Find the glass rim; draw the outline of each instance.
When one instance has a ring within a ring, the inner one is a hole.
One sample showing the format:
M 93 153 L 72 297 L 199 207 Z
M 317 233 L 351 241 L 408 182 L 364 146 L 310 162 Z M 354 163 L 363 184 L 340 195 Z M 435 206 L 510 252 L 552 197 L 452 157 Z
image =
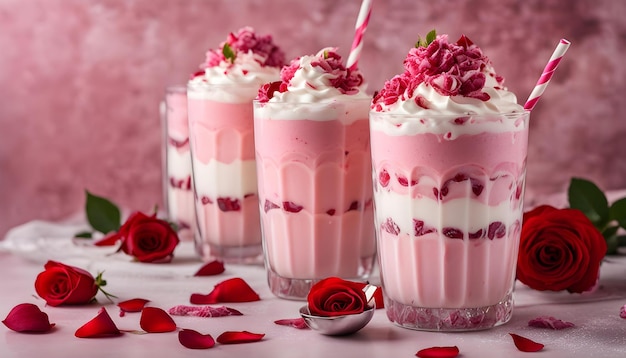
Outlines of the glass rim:
M 252 83 L 219 83 L 199 82 L 195 83 L 191 81 L 189 81 L 186 86 L 186 90 L 210 89 L 215 88 L 230 88 L 234 87 L 241 88 L 254 88 L 259 89 L 264 84 Z
M 343 98 L 339 100 L 335 99 L 328 101 L 315 101 L 317 102 L 310 101 L 288 102 L 278 102 L 262 101 L 256 98 L 252 101 L 254 105 L 267 105 L 265 104 L 274 105 L 311 105 L 309 106 L 318 105 L 331 105 L 338 104 L 353 103 L 366 102 L 371 103 L 372 97 L 358 98 L 350 98 L 340 97 Z
M 439 114 L 435 113 L 431 114 L 427 113 L 403 113 L 381 112 L 370 109 L 370 117 L 388 117 L 403 118 L 436 119 L 442 120 L 449 119 L 466 118 L 464 117 L 473 118 L 491 118 L 495 117 L 514 118 L 518 118 L 522 116 L 529 116 L 531 112 L 527 110 L 516 112 L 502 112 L 480 113 L 459 113 Z

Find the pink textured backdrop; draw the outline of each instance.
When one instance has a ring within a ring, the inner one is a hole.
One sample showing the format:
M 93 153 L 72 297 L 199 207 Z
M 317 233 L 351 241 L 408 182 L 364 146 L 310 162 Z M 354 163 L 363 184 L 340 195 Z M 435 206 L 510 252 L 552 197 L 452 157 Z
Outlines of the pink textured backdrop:
M 184 82 L 201 61 L 207 48 L 216 46 L 228 33 L 248 24 L 261 33 L 271 33 L 290 57 L 316 52 L 324 46 L 337 46 L 347 56 L 360 1 L 232 0 L 93 0 L 0 0 L 0 238 L 11 227 L 33 219 L 61 219 L 82 209 L 85 188 L 132 209 L 147 210 L 161 202 L 160 165 L 160 129 L 158 107 L 165 85 Z M 624 62 L 626 55 L 626 1 L 613 0 L 453 0 L 447 1 L 377 0 L 366 38 L 361 66 L 374 92 L 385 80 L 400 71 L 404 56 L 419 34 L 424 35 L 433 28 L 454 38 L 465 33 L 491 57 L 498 72 L 507 79 L 507 84 L 523 103 L 561 36 L 573 43 L 548 90 L 532 115 L 528 164 L 527 199 L 532 202 L 542 194 L 563 191 L 572 175 L 593 179 L 604 189 L 626 188 L 626 101 L 622 100 L 626 92 Z

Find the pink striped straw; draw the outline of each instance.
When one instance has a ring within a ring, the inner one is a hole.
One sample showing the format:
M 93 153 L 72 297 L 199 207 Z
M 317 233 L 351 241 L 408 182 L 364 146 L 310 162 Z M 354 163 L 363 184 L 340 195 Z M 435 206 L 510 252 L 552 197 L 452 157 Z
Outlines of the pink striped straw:
M 363 44 L 363 36 L 366 31 L 371 14 L 372 4 L 372 0 L 363 0 L 361 6 L 360 10 L 355 27 L 355 34 L 350 53 L 347 60 L 346 67 L 351 70 L 355 70 L 357 68 L 357 64 L 360 57 Z
M 555 50 L 544 69 L 542 74 L 537 82 L 523 108 L 531 112 L 541 97 L 553 75 L 571 43 L 565 39 L 561 39 Z

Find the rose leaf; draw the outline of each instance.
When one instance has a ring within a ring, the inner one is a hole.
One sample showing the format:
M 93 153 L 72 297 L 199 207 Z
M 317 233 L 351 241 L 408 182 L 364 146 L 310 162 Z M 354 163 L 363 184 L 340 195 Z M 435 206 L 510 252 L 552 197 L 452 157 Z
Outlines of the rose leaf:
M 626 198 L 623 198 L 616 201 L 611 205 L 610 210 L 610 220 L 616 220 L 622 228 L 626 229 Z
M 529 339 L 519 335 L 513 333 L 509 333 L 512 338 L 517 349 L 523 352 L 536 352 L 541 350 L 545 347 L 543 344 L 535 342 Z
M 617 232 L 620 226 L 609 226 L 602 231 L 602 234 L 606 242 L 607 246 L 607 250 L 606 255 L 614 255 L 618 253 L 618 247 L 620 246 L 619 237 L 617 236 Z
M 225 43 L 222 50 L 223 56 L 233 64 L 236 58 L 236 54 L 228 43 Z
M 113 203 L 107 199 L 93 194 L 86 190 L 86 201 L 85 208 L 88 222 L 94 230 L 106 234 L 113 231 L 117 231 L 121 225 L 121 214 L 119 208 Z
M 215 345 L 215 341 L 210 334 L 202 334 L 194 330 L 190 329 L 183 329 L 178 332 L 178 338 L 180 343 L 187 348 L 192 349 L 206 349 L 211 348 Z
M 144 330 L 149 333 L 157 333 L 170 332 L 176 330 L 176 324 L 169 314 L 163 310 L 159 308 L 155 307 L 144 307 L 141 314 L 140 321 L 140 327 Z
M 568 194 L 569 204 L 571 208 L 581 210 L 594 224 L 597 228 L 603 228 L 610 219 L 608 201 L 604 193 L 593 182 L 579 178 L 572 178 L 568 190 Z

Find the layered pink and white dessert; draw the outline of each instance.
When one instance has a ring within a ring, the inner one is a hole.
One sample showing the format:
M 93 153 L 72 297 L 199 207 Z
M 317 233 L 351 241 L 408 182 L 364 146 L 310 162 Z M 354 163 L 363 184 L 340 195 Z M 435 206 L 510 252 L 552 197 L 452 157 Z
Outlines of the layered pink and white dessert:
M 512 295 L 521 225 L 528 129 L 528 114 L 517 102 L 516 97 L 503 86 L 503 79 L 496 74 L 490 62 L 478 47 L 465 37 L 453 43 L 444 35 L 433 38 L 431 43 L 411 49 L 404 62 L 405 72 L 390 79 L 373 100 L 370 118 L 375 198 L 375 216 L 382 280 L 386 298 L 387 314 L 391 321 L 410 328 L 437 330 L 466 330 L 486 328 L 509 321 L 511 315 Z
M 273 42 L 271 36 L 259 36 L 250 28 L 244 28 L 235 33 L 229 34 L 227 40 L 217 49 L 208 51 L 205 62 L 200 71 L 194 74 L 188 84 L 188 105 L 192 152 L 193 178 L 199 234 L 196 249 L 204 259 L 215 258 L 233 262 L 253 261 L 262 256 L 262 246 L 258 204 L 254 142 L 252 102 L 262 84 L 278 79 L 285 57 L 283 53 Z
M 268 280 L 273 293 L 280 297 L 296 299 L 305 299 L 311 284 L 318 280 L 331 276 L 362 280 L 370 274 L 375 258 L 375 242 L 373 220 L 371 166 L 368 113 L 371 99 L 366 93 L 361 72 L 346 69 L 334 48 L 326 48 L 316 54 L 297 58 L 281 71 L 281 81 L 268 84 L 261 88 L 255 107 L 255 137 L 260 206 Z
M 178 234 L 181 240 L 192 240 L 195 226 L 195 212 L 191 178 L 192 174 L 187 111 L 187 101 L 186 88 L 182 86 L 170 86 L 166 90 L 163 112 L 165 136 L 164 141 L 165 150 L 164 175 L 165 204 L 169 220 L 176 224 L 178 228 Z

